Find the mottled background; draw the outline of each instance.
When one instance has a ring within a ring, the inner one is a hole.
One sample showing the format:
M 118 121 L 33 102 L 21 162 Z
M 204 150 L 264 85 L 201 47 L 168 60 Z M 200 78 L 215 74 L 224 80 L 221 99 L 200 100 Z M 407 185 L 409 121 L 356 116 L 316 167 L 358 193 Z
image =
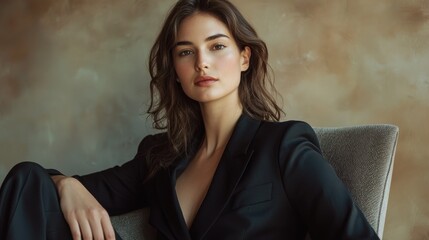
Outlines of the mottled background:
M 132 157 L 142 136 L 153 131 L 145 113 L 148 102 L 148 80 L 147 63 L 148 51 L 173 0 L 158 0 L 0 0 L 0 182 L 15 163 L 26 160 L 37 161 L 46 167 L 57 168 L 68 174 L 84 174 L 124 162 Z M 429 0 L 361 0 L 357 1 L 337 0 L 292 0 L 286 1 L 234 0 L 236 4 L 253 24 L 270 49 L 270 61 L 276 76 L 276 84 L 283 96 L 288 119 L 303 119 L 315 126 L 343 126 L 373 123 L 389 123 L 400 126 L 400 133 L 385 231 L 385 239 L 429 239 L 429 131 L 426 126 L 429 116 Z

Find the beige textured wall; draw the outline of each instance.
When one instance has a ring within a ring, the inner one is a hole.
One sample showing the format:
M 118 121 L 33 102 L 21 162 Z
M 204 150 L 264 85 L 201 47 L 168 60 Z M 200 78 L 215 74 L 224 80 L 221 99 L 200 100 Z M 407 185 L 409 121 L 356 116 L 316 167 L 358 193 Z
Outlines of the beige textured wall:
M 147 54 L 167 10 L 174 0 L 95 0 L 91 1 L 75 0 L 0 0 L 0 182 L 13 164 L 26 160 L 36 161 L 47 167 L 57 168 L 68 174 L 83 174 L 121 163 L 132 157 L 142 136 L 151 131 L 151 124 L 144 119 L 148 100 Z M 303 119 L 315 126 L 341 126 L 372 123 L 390 123 L 400 126 L 400 137 L 397 152 L 385 231 L 385 239 L 429 239 L 429 150 L 429 131 L 426 127 L 429 117 L 429 0 L 361 0 L 357 1 L 337 0 L 291 0 L 287 1 L 233 0 L 254 25 L 269 47 L 271 54 L 270 61 L 276 75 L 276 83 L 284 98 L 284 105 L 290 119 Z

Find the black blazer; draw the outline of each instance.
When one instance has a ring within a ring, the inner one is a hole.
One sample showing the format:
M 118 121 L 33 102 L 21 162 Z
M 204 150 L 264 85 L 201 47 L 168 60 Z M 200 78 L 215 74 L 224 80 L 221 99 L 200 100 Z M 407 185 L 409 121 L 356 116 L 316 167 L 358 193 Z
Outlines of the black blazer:
M 176 179 L 185 168 L 191 157 L 180 156 L 169 168 L 160 171 L 148 181 L 144 182 L 147 170 L 145 159 L 148 149 L 166 139 L 166 134 L 150 135 L 144 138 L 140 144 L 135 158 L 121 166 L 85 176 L 77 177 L 100 202 L 110 214 L 119 214 L 143 207 L 151 207 L 150 222 L 158 231 L 158 239 L 200 240 L 198 239 L 217 240 L 262 239 L 266 240 L 287 239 L 304 239 L 308 231 L 313 239 L 379 239 L 361 212 L 352 200 L 348 191 L 327 161 L 323 158 L 316 135 L 311 127 L 306 123 L 297 121 L 277 122 L 268 122 L 255 120 L 243 114 L 238 121 L 221 159 L 206 196 L 189 230 L 186 225 L 180 209 L 175 190 Z

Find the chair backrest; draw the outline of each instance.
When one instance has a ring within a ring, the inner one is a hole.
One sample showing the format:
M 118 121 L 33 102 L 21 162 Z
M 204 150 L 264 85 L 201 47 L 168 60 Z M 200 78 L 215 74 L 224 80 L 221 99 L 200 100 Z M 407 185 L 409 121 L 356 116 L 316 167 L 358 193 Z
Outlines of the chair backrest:
M 349 189 L 355 201 L 381 239 L 382 238 L 392 174 L 393 163 L 399 130 L 398 127 L 391 125 L 366 125 L 362 126 L 358 126 L 334 128 L 314 128 L 319 139 L 324 156 L 329 161 L 336 171 L 338 175 Z M 119 234 L 124 240 L 150 240 L 155 239 L 155 231 L 148 223 L 149 209 L 141 209 L 130 213 L 119 216 L 111 217 L 112 223 Z
M 348 188 L 353 198 L 364 214 L 369 222 L 381 239 L 383 234 L 384 226 L 385 221 L 395 153 L 399 130 L 397 126 L 382 124 L 377 125 L 369 125 L 334 128 L 313 128 L 318 136 L 324 156 L 331 164 L 340 178 Z

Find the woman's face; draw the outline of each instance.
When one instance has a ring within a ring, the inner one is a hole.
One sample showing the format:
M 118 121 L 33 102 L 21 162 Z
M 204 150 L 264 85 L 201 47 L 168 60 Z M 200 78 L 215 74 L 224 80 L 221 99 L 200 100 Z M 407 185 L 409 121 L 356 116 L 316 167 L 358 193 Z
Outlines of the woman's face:
M 204 103 L 228 99 L 234 101 L 238 101 L 238 88 L 240 81 L 241 72 L 246 71 L 249 65 L 250 53 L 250 49 L 247 47 L 242 51 L 238 48 L 236 43 L 228 29 L 221 21 L 209 14 L 205 13 L 197 13 L 184 19 L 181 23 L 178 30 L 177 41 L 173 50 L 173 57 L 175 70 L 183 90 L 187 96 L 196 101 Z

